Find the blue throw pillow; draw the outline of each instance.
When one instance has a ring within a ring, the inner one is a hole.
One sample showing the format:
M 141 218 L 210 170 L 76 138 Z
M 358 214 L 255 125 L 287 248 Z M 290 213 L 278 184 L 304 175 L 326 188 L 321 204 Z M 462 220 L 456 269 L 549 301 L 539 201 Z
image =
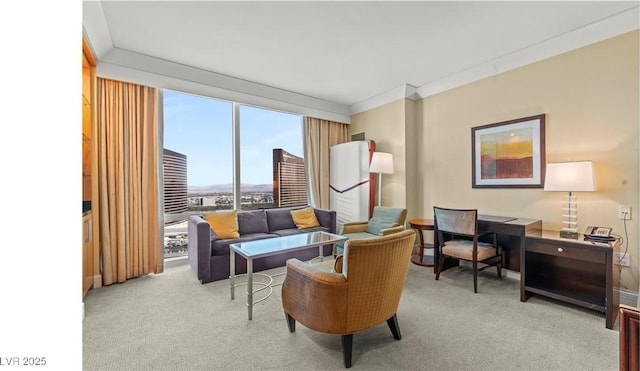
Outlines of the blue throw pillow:
M 382 234 L 382 230 L 396 226 L 396 223 L 395 223 L 377 218 L 376 217 L 372 217 L 368 222 L 367 228 L 367 232 L 376 235 L 381 236 Z

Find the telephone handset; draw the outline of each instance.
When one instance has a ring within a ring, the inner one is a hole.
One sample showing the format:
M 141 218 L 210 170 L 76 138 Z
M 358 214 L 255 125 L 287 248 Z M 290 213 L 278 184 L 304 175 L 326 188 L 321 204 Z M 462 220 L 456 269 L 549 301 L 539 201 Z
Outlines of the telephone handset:
M 606 227 L 588 226 L 585 230 L 584 235 L 586 240 L 591 240 L 599 242 L 610 242 L 615 240 L 615 237 L 612 237 L 611 234 L 612 228 Z

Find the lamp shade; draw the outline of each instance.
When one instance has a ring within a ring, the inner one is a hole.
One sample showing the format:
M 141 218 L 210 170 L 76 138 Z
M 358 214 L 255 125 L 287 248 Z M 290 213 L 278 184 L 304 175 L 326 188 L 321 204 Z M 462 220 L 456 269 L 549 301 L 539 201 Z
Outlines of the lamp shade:
M 389 153 L 374 152 L 371 161 L 369 170 L 371 173 L 388 174 L 393 174 L 394 170 L 393 163 L 393 155 Z
M 591 161 L 578 161 L 574 162 L 548 163 L 546 167 L 545 181 L 544 186 L 544 191 L 562 191 L 566 192 L 587 191 L 596 191 L 596 186 L 593 169 L 593 165 Z

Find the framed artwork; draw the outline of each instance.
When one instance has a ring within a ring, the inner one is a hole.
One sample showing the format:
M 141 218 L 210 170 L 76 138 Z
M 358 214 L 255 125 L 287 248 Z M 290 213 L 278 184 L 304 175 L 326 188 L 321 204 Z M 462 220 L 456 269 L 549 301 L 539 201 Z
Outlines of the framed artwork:
M 545 154 L 545 114 L 541 114 L 472 128 L 472 188 L 542 188 L 544 184 Z

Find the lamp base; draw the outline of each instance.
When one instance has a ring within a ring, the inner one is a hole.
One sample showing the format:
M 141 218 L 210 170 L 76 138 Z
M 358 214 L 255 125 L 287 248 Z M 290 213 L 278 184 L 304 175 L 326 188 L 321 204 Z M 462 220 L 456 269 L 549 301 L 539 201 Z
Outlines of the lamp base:
M 560 232 L 560 237 L 562 238 L 573 239 L 577 240 L 579 237 L 579 233 L 574 231 L 562 230 Z

